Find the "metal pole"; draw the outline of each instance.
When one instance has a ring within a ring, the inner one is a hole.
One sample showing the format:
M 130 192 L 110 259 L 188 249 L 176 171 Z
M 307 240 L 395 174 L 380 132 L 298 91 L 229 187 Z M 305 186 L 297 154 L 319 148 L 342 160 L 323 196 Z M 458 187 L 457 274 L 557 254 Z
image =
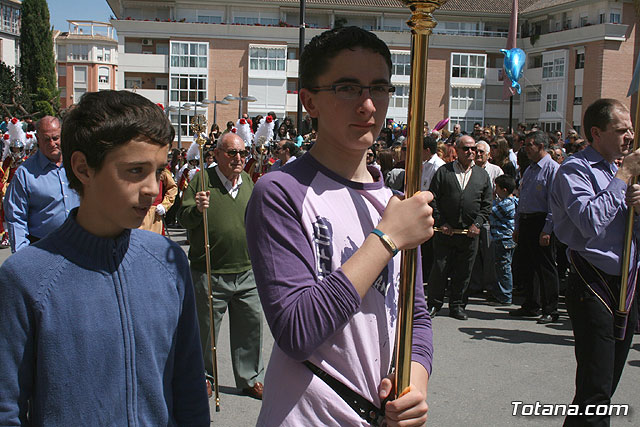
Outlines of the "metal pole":
M 208 286 L 209 314 L 211 343 L 212 361 L 214 384 L 214 389 L 216 412 L 220 412 L 219 382 L 218 379 L 215 335 L 215 331 L 212 306 L 213 302 L 211 276 L 210 252 L 210 248 L 208 230 L 208 220 L 207 209 L 203 209 L 204 240 L 205 248 L 206 271 Z M 206 192 L 205 178 L 206 174 L 204 160 L 203 149 L 206 139 L 202 137 L 202 128 L 197 133 L 196 143 L 199 145 L 201 179 L 201 191 Z M 195 126 L 191 129 L 195 131 Z M 206 124 L 204 128 L 206 132 Z
M 298 60 L 304 48 L 305 40 L 305 0 L 300 0 L 300 22 L 299 37 L 299 41 Z M 298 88 L 297 111 L 297 124 L 298 134 L 300 134 L 302 125 L 302 104 L 299 96 L 301 89 L 301 84 L 298 72 L 298 83 L 297 88 Z
M 240 118 L 242 115 L 242 100 L 243 102 L 242 93 L 242 86 L 241 86 L 239 95 L 238 99 L 239 103 L 238 115 L 237 118 Z
M 407 154 L 405 180 L 405 197 L 410 197 L 420 190 L 420 179 L 422 160 L 423 123 L 425 116 L 425 104 L 426 98 L 429 36 L 436 24 L 432 14 L 435 9 L 443 5 L 447 0 L 416 1 L 402 0 L 411 12 L 411 17 L 407 24 L 412 30 L 411 59 L 410 96 L 408 119 Z M 398 322 L 396 328 L 395 357 L 395 379 L 394 390 L 396 398 L 407 392 L 410 384 L 413 324 L 417 254 L 417 249 L 402 250 L 398 310 Z
M 509 132 L 507 133 L 511 134 L 513 133 L 512 126 L 512 120 L 513 102 L 513 95 L 514 97 L 513 93 L 510 97 L 509 110 L 509 122 L 508 126 Z
M 624 238 L 623 247 L 621 273 L 621 284 L 618 309 L 615 311 L 614 320 L 614 335 L 617 340 L 624 340 L 627 330 L 628 311 L 626 305 L 628 289 L 628 278 L 631 259 L 634 218 L 634 207 L 629 205 Z M 635 124 L 636 130 L 640 121 L 640 91 L 636 96 L 637 98 Z M 639 147 L 640 132 L 635 131 L 633 147 L 629 152 L 635 152 Z M 635 176 L 631 178 L 630 186 L 637 184 L 639 178 Z M 633 262 L 637 262 L 634 258 Z
M 178 125 L 178 149 L 180 150 L 182 149 L 181 138 L 182 129 L 181 126 L 181 113 L 182 105 L 180 102 L 178 105 L 179 120 Z

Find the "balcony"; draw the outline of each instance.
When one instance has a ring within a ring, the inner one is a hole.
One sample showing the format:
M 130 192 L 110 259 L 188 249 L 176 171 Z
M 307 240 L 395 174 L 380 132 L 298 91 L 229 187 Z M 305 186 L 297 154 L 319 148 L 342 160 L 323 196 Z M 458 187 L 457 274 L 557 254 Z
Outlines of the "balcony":
M 157 73 L 166 74 L 169 72 L 168 61 L 168 55 L 152 54 L 121 53 L 119 60 L 119 70 L 125 72 L 150 73 Z
M 533 47 L 538 48 L 552 48 L 575 44 L 583 44 L 588 42 L 605 40 L 610 41 L 618 41 L 622 42 L 626 41 L 629 26 L 621 24 L 612 24 L 606 23 L 604 24 L 592 25 L 539 35 L 537 41 L 534 37 L 535 43 L 531 44 L 531 37 L 522 38 L 522 48 L 527 51 Z

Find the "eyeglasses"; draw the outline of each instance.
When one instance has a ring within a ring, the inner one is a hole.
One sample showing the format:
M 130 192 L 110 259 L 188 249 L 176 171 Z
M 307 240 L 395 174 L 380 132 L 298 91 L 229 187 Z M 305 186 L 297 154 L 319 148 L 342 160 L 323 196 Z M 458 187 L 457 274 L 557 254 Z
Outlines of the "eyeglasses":
M 480 154 L 484 154 L 487 152 L 483 150 L 476 149 L 477 153 Z
M 246 158 L 249 154 L 250 153 L 246 150 L 238 150 L 232 149 L 230 150 L 224 151 L 227 156 L 232 158 L 239 154 L 241 158 Z
M 473 151 L 477 151 L 477 148 L 475 147 L 467 146 L 463 146 L 459 148 L 463 151 L 469 151 L 469 150 Z
M 372 157 L 375 155 L 372 153 L 367 153 L 367 157 Z
M 352 100 L 360 98 L 364 89 L 368 89 L 370 96 L 373 100 L 384 100 L 389 98 L 396 89 L 393 85 L 383 84 L 369 86 L 365 86 L 354 83 L 341 83 L 323 87 L 308 88 L 309 90 L 318 92 L 321 91 L 333 91 L 338 98 L 345 100 Z

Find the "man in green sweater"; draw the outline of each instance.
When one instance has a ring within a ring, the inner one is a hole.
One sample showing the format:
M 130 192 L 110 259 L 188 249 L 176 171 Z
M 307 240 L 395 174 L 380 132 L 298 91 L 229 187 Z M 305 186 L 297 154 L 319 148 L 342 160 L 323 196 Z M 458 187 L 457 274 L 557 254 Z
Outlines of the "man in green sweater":
M 220 324 L 225 311 L 229 308 L 231 353 L 236 386 L 250 396 L 261 400 L 264 372 L 262 357 L 262 312 L 247 248 L 246 233 L 244 222 L 246 207 L 253 188 L 253 181 L 243 170 L 248 153 L 241 138 L 234 133 L 227 133 L 221 137 L 214 152 L 217 163 L 217 167 L 205 169 L 205 192 L 201 192 L 201 173 L 197 174 L 184 192 L 179 217 L 180 222 L 190 233 L 189 257 L 195 290 L 201 341 L 204 354 L 206 371 L 212 372 L 207 280 L 204 238 L 203 211 L 207 211 L 211 264 L 211 276 L 213 296 L 213 311 L 215 336 L 218 337 Z

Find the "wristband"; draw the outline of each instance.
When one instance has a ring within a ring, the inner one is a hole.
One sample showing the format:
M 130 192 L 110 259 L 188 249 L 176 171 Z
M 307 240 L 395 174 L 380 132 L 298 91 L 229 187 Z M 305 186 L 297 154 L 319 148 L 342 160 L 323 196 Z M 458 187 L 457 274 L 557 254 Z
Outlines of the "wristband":
M 386 247 L 391 251 L 393 256 L 395 256 L 399 251 L 399 250 L 395 244 L 388 235 L 384 234 L 383 232 L 376 228 L 374 228 L 371 233 L 377 235 L 385 246 Z

